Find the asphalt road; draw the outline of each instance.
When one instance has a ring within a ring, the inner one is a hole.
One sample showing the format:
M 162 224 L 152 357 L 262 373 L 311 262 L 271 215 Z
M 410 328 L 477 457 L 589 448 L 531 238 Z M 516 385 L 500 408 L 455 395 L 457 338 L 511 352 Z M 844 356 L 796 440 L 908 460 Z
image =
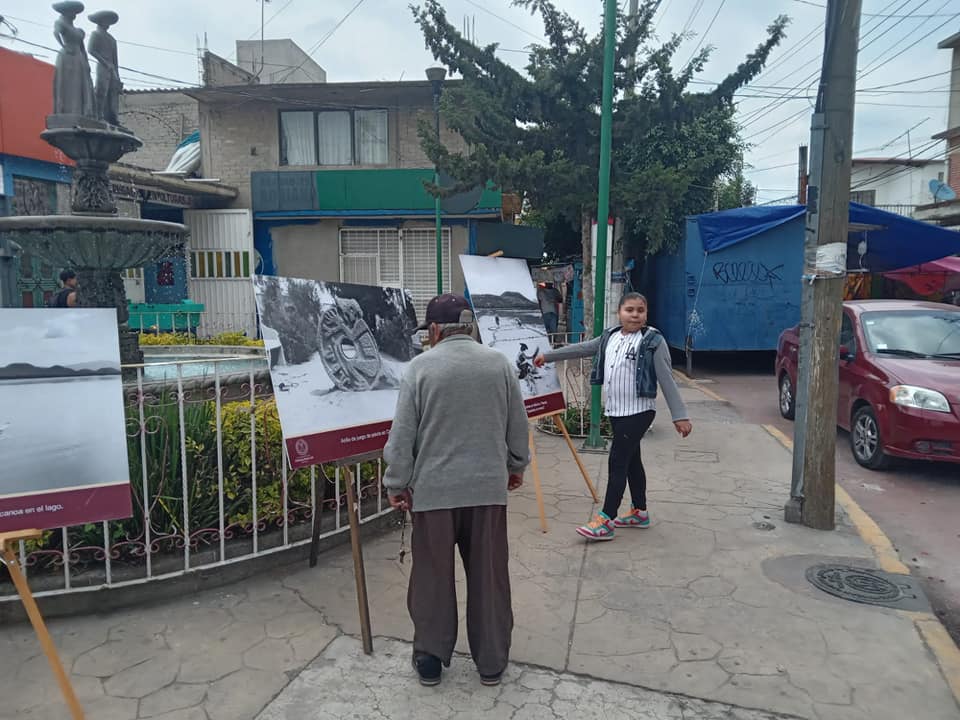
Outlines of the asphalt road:
M 921 581 L 934 609 L 956 642 L 960 646 L 960 465 L 899 462 L 887 471 L 871 471 L 859 466 L 853 458 L 847 433 L 838 429 L 837 446 L 837 480 L 844 488 L 875 520 L 895 545 L 903 561 Z M 746 422 L 773 425 L 792 438 L 794 430 L 793 422 L 783 419 L 778 411 L 776 382 L 773 373 L 774 353 L 752 353 L 723 356 L 698 356 L 695 361 L 694 378 L 731 403 Z M 784 501 L 789 493 L 789 478 L 785 478 Z

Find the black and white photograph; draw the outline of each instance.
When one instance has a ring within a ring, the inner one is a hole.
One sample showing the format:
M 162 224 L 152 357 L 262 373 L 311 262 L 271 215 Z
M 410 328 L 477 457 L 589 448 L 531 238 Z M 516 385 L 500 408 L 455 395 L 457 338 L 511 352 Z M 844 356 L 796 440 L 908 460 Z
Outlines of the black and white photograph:
M 0 468 L 0 514 L 15 518 L 23 507 L 36 508 L 36 503 L 24 499 L 40 495 L 64 504 L 63 493 L 115 486 L 121 488 L 108 502 L 101 492 L 99 502 L 83 510 L 83 523 L 129 515 L 129 474 L 116 310 L 73 308 L 69 309 L 0 309 Z M 8 526 L 0 517 L 0 530 Z
M 529 416 L 534 417 L 562 410 L 564 406 L 560 383 L 554 365 L 536 368 L 532 360 L 540 353 L 551 349 L 531 274 L 525 261 L 521 259 L 461 255 L 460 260 L 470 300 L 477 318 L 481 340 L 486 345 L 506 355 L 517 373 Z
M 328 461 L 350 457 L 360 447 L 387 441 L 382 425 L 393 420 L 400 381 L 408 363 L 422 350 L 418 340 L 416 311 L 405 290 L 272 276 L 255 276 L 254 282 L 262 334 L 265 343 L 283 434 L 288 446 L 299 448 L 290 460 Z M 300 437 L 312 443 L 307 454 L 303 444 L 290 443 Z M 371 426 L 376 437 L 367 437 Z

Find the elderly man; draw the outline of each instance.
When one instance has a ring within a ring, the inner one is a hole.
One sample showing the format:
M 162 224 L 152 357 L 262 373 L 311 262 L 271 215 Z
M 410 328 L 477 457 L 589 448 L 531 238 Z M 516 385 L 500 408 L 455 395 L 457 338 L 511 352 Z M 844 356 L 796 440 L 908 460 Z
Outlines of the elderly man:
M 475 319 L 465 298 L 448 293 L 430 300 L 421 330 L 429 330 L 430 350 L 412 360 L 402 380 L 395 417 L 384 453 L 387 468 L 384 479 L 393 507 L 414 514 L 411 545 L 413 561 L 408 593 L 408 608 L 414 624 L 413 663 L 423 685 L 436 685 L 441 681 L 442 665 L 449 666 L 458 636 L 458 610 L 455 585 L 454 548 L 458 547 L 467 579 L 467 631 L 471 652 L 484 685 L 497 685 L 507 665 L 513 624 L 508 568 L 507 493 L 519 487 L 529 458 L 527 418 L 518 381 L 505 355 L 477 343 Z

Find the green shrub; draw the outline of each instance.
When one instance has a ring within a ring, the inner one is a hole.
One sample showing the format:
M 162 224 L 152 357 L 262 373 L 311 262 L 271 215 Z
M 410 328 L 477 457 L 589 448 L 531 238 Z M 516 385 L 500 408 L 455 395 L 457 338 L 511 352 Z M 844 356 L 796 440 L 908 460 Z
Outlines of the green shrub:
M 112 544 L 144 538 L 144 482 L 142 457 L 146 456 L 146 485 L 150 504 L 149 509 L 152 539 L 183 535 L 184 454 L 186 458 L 190 532 L 219 528 L 219 505 L 216 418 L 216 406 L 214 401 L 185 402 L 183 420 L 186 441 L 182 452 L 180 441 L 180 415 L 175 393 L 160 391 L 144 403 L 144 429 L 141 439 L 138 405 L 126 407 L 130 477 L 134 511 L 133 517 L 109 523 Z M 225 526 L 238 525 L 248 527 L 253 521 L 250 402 L 223 403 L 221 410 Z M 282 434 L 275 402 L 272 397 L 258 400 L 255 406 L 258 520 L 279 521 L 283 514 L 282 475 L 284 460 Z M 301 506 L 311 498 L 310 469 L 288 470 L 288 512 L 294 509 L 295 499 Z M 70 528 L 70 547 L 96 548 L 104 543 L 101 523 Z M 333 479 L 335 471 L 331 465 L 317 470 L 319 498 L 344 492 L 342 480 L 336 491 L 322 476 Z M 27 551 L 61 548 L 61 532 L 49 531 L 39 540 L 28 544 Z M 361 485 L 375 481 L 379 467 L 376 461 L 361 463 Z M 120 556 L 122 560 L 141 562 L 130 548 Z M 161 545 L 161 551 L 181 552 L 172 541 Z
M 226 332 L 207 338 L 200 338 L 188 333 L 150 333 L 146 332 L 139 335 L 140 346 L 168 346 L 191 345 L 213 345 L 259 347 L 263 346 L 262 340 L 247 337 L 241 332 Z

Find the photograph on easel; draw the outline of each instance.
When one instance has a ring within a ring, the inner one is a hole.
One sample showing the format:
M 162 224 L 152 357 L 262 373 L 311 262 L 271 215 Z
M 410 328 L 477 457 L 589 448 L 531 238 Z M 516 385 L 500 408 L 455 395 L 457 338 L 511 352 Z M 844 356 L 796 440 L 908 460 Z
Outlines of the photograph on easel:
M 528 417 L 534 418 L 564 410 L 565 405 L 558 376 L 554 366 L 535 367 L 533 361 L 538 354 L 549 350 L 551 346 L 537 298 L 536 289 L 526 262 L 520 259 L 460 255 L 460 261 L 470 300 L 477 318 L 481 342 L 507 356 L 515 370 L 521 386 Z
M 282 430 L 291 465 L 295 468 L 365 455 L 383 449 L 394 415 L 400 381 L 409 362 L 422 351 L 418 338 L 416 313 L 410 296 L 405 290 L 273 276 L 255 276 L 254 285 L 261 328 L 267 354 Z
M 108 309 L 7 309 L 0 309 L 0 507 L 0 533 L 33 528 L 42 529 L 130 517 L 132 511 L 116 310 Z

